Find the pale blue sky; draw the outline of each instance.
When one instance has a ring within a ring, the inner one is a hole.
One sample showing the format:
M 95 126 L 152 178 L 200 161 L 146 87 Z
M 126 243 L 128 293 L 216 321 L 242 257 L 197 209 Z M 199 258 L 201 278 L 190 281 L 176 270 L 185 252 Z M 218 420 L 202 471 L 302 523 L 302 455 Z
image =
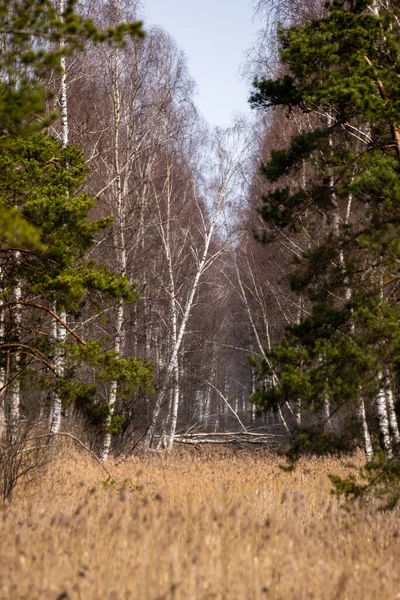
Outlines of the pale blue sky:
M 239 72 L 244 63 L 246 50 L 254 43 L 257 28 L 253 21 L 252 0 L 143 0 L 145 25 L 160 25 L 174 38 L 179 48 L 186 54 L 189 72 L 197 84 L 196 104 L 200 112 L 210 125 L 225 126 L 229 125 L 234 114 L 240 113 L 248 116 L 250 112 L 247 101 L 249 94 L 249 84 L 242 79 Z

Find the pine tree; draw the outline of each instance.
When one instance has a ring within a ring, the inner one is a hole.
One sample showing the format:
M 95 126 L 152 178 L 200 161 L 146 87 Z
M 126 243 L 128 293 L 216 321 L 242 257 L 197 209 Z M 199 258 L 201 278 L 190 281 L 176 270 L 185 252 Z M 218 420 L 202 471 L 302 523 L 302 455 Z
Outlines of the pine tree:
M 353 403 L 363 409 L 365 399 L 375 399 L 382 446 L 390 455 L 391 450 L 386 400 L 392 376 L 398 377 L 400 329 L 397 286 L 399 280 L 400 236 L 400 135 L 398 124 L 400 113 L 399 94 L 400 44 L 399 11 L 395 6 L 377 11 L 371 0 L 335 1 L 326 3 L 326 17 L 279 30 L 280 52 L 283 74 L 280 78 L 257 80 L 250 103 L 258 108 L 283 107 L 289 116 L 297 111 L 310 116 L 311 129 L 293 137 L 288 149 L 272 151 L 270 161 L 261 168 L 270 184 L 270 190 L 263 199 L 262 216 L 268 224 L 272 237 L 278 230 L 294 236 L 299 230 L 306 231 L 310 242 L 309 248 L 297 262 L 290 275 L 292 288 L 308 298 L 312 308 L 310 316 L 288 328 L 283 341 L 274 348 L 261 368 L 263 378 L 272 371 L 278 375 L 279 382 L 268 391 L 260 391 L 255 398 L 260 404 L 274 406 L 286 400 L 301 399 L 310 410 L 320 411 L 325 400 L 335 410 Z M 313 172 L 306 187 L 298 185 L 300 169 L 305 162 Z
M 1 210 L 0 263 L 0 421 L 4 420 L 4 395 L 9 399 L 9 433 L 14 440 L 18 427 L 21 384 L 45 373 L 55 375 L 51 384 L 57 386 L 70 401 L 78 397 L 92 400 L 92 409 L 99 411 L 95 395 L 96 386 L 77 380 L 77 369 L 70 367 L 62 378 L 54 365 L 61 353 L 71 357 L 78 366 L 83 363 L 95 369 L 100 383 L 117 379 L 123 382 L 121 397 L 125 390 L 134 390 L 141 386 L 150 389 L 151 367 L 144 361 L 129 359 L 122 360 L 104 351 L 99 343 L 88 343 L 70 328 L 57 312 L 59 307 L 76 315 L 83 305 L 97 307 L 109 297 L 131 302 L 138 298 L 137 285 L 92 260 L 86 259 L 86 254 L 93 246 L 96 233 L 110 224 L 111 219 L 91 220 L 88 215 L 95 201 L 80 190 L 85 184 L 86 168 L 84 158 L 77 148 L 58 144 L 57 140 L 38 132 L 46 128 L 57 115 L 45 115 L 45 102 L 51 96 L 42 82 L 50 71 L 62 71 L 64 58 L 83 48 L 87 41 L 122 45 L 125 35 L 143 35 L 140 22 L 120 24 L 101 32 L 91 20 L 85 20 L 77 14 L 75 0 L 66 2 L 62 14 L 57 14 L 52 1 L 40 2 L 28 0 L 22 2 L 0 2 L 0 33 L 3 47 L 0 56 L 0 204 Z M 54 327 L 49 326 L 48 320 L 67 332 L 72 340 L 82 346 L 79 359 L 75 357 L 77 350 L 70 341 L 60 346 Z M 100 410 L 103 424 L 108 420 L 107 406 Z
M 122 23 L 115 27 L 102 31 L 89 19 L 82 18 L 76 10 L 77 0 L 66 0 L 63 14 L 58 14 L 56 4 L 51 0 L 5 0 L 0 3 L 0 33 L 2 45 L 0 56 L 0 131 L 12 134 L 25 135 L 46 125 L 56 115 L 50 115 L 49 119 L 43 120 L 45 113 L 45 102 L 51 94 L 42 83 L 46 75 L 53 69 L 60 71 L 62 57 L 70 56 L 75 52 L 83 49 L 86 42 L 122 44 L 126 35 L 143 35 L 140 22 Z
M 0 139 L 0 202 L 10 210 L 17 210 L 33 231 L 41 233 L 37 243 L 21 248 L 11 245 L 2 247 L 1 312 L 8 313 L 2 340 L 3 358 L 5 362 L 11 351 L 14 356 L 35 358 L 47 371 L 54 372 L 53 361 L 56 343 L 45 324 L 49 318 L 67 331 L 74 342 L 86 348 L 87 342 L 69 328 L 54 310 L 59 304 L 75 315 L 85 302 L 87 311 L 91 303 L 97 311 L 100 302 L 104 304 L 107 297 L 122 299 L 130 303 L 138 298 L 138 286 L 94 261 L 86 259 L 86 252 L 91 249 L 97 232 L 109 225 L 111 219 L 90 220 L 88 214 L 94 203 L 92 198 L 80 191 L 84 183 L 86 168 L 82 154 L 74 147 L 61 148 L 55 139 L 40 133 L 28 138 L 4 136 Z M 127 364 L 120 362 L 121 374 L 118 369 L 118 360 L 101 351 L 101 346 L 97 345 L 95 366 L 104 371 L 99 377 L 104 381 L 106 366 L 111 359 L 114 375 L 126 379 Z M 151 371 L 145 362 L 131 360 L 129 368 L 136 368 L 135 386 L 142 384 L 148 388 Z M 25 369 L 31 378 L 34 372 L 22 357 L 15 375 L 20 381 L 26 376 Z M 73 373 L 70 369 L 67 375 L 69 401 L 72 397 L 71 377 Z M 93 343 L 86 352 L 89 364 L 93 364 Z M 70 341 L 64 351 L 75 354 Z M 65 386 L 65 382 L 56 379 L 55 386 Z M 20 290 L 19 297 L 14 296 L 17 282 Z M 86 353 L 83 348 L 80 353 L 81 363 Z M 17 319 L 15 315 L 21 315 L 21 309 L 25 309 L 22 317 Z M 34 310 L 35 317 L 28 316 Z M 82 385 L 78 387 L 82 397 Z
M 61 72 L 63 58 L 70 56 L 82 49 L 88 41 L 95 43 L 123 44 L 126 35 L 143 36 L 141 22 L 122 23 L 115 27 L 102 31 L 89 19 L 82 18 L 76 10 L 76 0 L 68 0 L 65 4 L 63 14 L 59 15 L 52 0 L 26 0 L 22 2 L 14 0 L 5 0 L 0 3 L 0 137 L 4 135 L 20 136 L 24 137 L 45 129 L 57 116 L 57 112 L 46 116 L 46 102 L 53 94 L 44 84 L 45 77 L 52 71 Z M 19 213 L 2 206 L 0 221 L 2 234 L 1 239 L 9 243 L 13 241 L 36 243 L 38 232 L 24 221 Z

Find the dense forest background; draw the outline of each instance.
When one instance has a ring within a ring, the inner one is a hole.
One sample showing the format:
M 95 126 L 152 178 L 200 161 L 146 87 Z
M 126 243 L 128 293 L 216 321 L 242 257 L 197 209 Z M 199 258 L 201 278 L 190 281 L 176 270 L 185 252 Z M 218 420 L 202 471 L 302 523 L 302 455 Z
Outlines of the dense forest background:
M 261 0 L 255 8 L 262 30 L 247 58 L 246 70 L 254 84 L 251 99 L 255 119 L 235 121 L 230 128 L 211 131 L 195 111 L 194 86 L 183 55 L 167 32 L 157 28 L 141 30 L 141 4 L 121 1 L 1 3 L 0 19 L 2 51 L 0 66 L 0 227 L 0 435 L 9 450 L 34 439 L 52 444 L 59 434 L 72 433 L 105 462 L 110 452 L 132 452 L 137 446 L 170 448 L 175 441 L 193 443 L 241 440 L 276 448 L 289 441 L 292 450 L 335 451 L 363 446 L 369 459 L 380 448 L 391 458 L 400 439 L 396 413 L 400 340 L 397 287 L 399 279 L 400 135 L 397 124 L 400 58 L 400 23 L 397 7 L 386 1 L 280 2 Z

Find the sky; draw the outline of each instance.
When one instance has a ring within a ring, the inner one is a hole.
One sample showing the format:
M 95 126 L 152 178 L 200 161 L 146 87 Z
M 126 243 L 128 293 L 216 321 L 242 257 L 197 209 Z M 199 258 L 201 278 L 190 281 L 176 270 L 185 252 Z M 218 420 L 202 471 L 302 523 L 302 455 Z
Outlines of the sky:
M 245 53 L 255 41 L 257 27 L 253 22 L 252 0 L 144 0 L 144 29 L 148 25 L 160 25 L 175 39 L 178 46 L 186 55 L 189 72 L 196 82 L 196 95 L 195 99 L 198 110 L 211 126 L 225 127 L 231 124 L 233 117 L 238 114 L 247 116 L 251 113 L 247 102 L 249 95 L 249 85 L 239 74 L 245 60 Z

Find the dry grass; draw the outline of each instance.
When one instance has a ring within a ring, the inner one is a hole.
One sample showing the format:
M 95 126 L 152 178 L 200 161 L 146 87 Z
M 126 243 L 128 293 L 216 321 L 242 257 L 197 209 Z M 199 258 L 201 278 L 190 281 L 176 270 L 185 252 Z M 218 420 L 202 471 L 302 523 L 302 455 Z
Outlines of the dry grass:
M 328 472 L 343 473 L 347 470 L 346 462 L 332 459 L 303 461 L 293 473 L 281 471 L 278 460 L 261 453 L 197 450 L 175 452 L 171 456 L 157 454 L 132 458 L 118 466 L 109 465 L 118 481 L 129 480 L 120 488 L 102 486 L 103 473 L 90 458 L 77 453 L 62 456 L 43 477 L 27 488 L 19 487 L 12 505 L 0 513 L 0 600 L 140 600 L 225 599 L 229 600 L 298 599 L 400 599 L 400 560 L 399 512 L 380 513 L 370 510 L 345 510 L 338 500 L 329 495 Z

